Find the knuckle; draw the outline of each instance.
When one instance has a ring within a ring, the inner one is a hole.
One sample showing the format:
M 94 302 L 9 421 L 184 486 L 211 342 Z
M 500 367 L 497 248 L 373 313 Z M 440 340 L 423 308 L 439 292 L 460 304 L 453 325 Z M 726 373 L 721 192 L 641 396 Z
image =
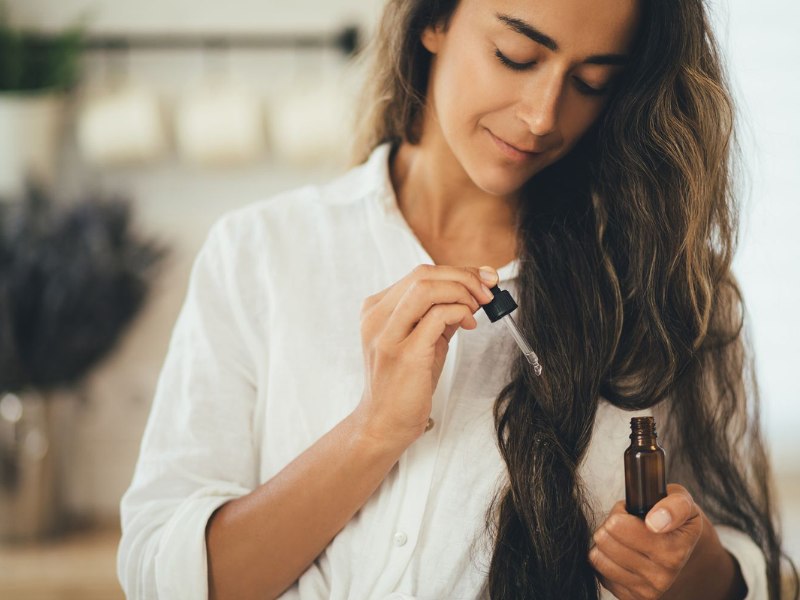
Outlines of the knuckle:
M 668 494 L 675 494 L 679 493 L 689 495 L 688 491 L 683 485 L 676 483 L 668 483 L 667 488 Z
M 374 296 L 368 296 L 362 300 L 360 307 L 360 314 L 363 319 L 371 310 L 375 302 Z
M 619 515 L 611 515 L 607 521 L 606 526 L 609 532 L 619 532 L 623 524 L 623 518 Z
M 396 345 L 385 340 L 385 339 L 380 338 L 374 343 L 373 350 L 377 358 L 383 360 L 387 359 L 391 360 L 397 357 L 397 347 Z
M 639 592 L 638 596 L 643 600 L 657 600 L 661 597 L 662 593 L 658 590 L 650 588 L 644 588 Z
M 416 278 L 423 277 L 428 276 L 433 269 L 433 265 L 425 264 L 419 264 L 414 268 L 412 272 Z
M 672 577 L 666 573 L 662 572 L 653 575 L 651 579 L 651 585 L 653 586 L 655 595 L 656 598 L 667 591 L 670 587 L 672 582 Z
M 362 345 L 370 345 L 370 341 L 373 337 L 372 333 L 371 320 L 369 316 L 365 314 L 361 316 L 360 323 L 360 330 Z
M 478 302 L 469 290 L 465 290 L 463 298 L 464 304 L 468 306 L 473 309 L 477 309 L 480 306 Z
M 374 309 L 374 307 L 364 307 L 359 317 L 361 326 L 362 334 L 368 334 L 377 326 L 377 313 Z
M 593 538 L 596 544 L 600 544 L 605 541 L 608 534 L 602 527 L 594 533 Z
M 631 596 L 637 600 L 651 600 L 652 596 L 654 592 L 651 588 L 644 584 L 640 584 L 630 588 Z
M 461 268 L 466 277 L 476 281 L 480 281 L 479 272 L 478 268 L 465 266 Z
M 681 566 L 683 561 L 680 556 L 672 553 L 666 555 L 662 561 L 665 567 L 671 571 L 677 571 Z
M 473 286 L 477 289 L 480 289 L 480 287 L 485 285 L 487 288 L 491 288 L 492 285 L 484 282 L 476 272 L 472 272 L 471 277 Z
M 446 306 L 441 304 L 434 304 L 428 309 L 427 313 L 433 317 L 439 318 L 446 310 Z
M 424 295 L 430 292 L 432 282 L 427 279 L 417 279 L 413 281 L 409 287 L 409 293 L 416 295 Z
M 362 322 L 360 334 L 362 346 L 366 351 L 370 349 L 372 344 L 371 343 L 371 334 L 369 328 L 365 325 L 363 321 Z
M 632 597 L 638 600 L 657 600 L 661 595 L 658 590 L 654 589 L 647 581 L 642 581 L 630 588 L 631 594 Z

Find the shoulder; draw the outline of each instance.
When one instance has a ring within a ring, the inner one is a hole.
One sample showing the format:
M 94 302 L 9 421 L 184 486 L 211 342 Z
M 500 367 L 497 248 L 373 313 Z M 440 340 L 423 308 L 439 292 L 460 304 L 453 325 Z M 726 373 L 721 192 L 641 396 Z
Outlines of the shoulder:
M 325 183 L 308 185 L 285 191 L 224 213 L 216 220 L 211 229 L 211 234 L 241 245 L 284 242 L 298 243 L 300 234 L 323 236 L 334 232 L 337 228 L 345 227 L 366 210 L 369 202 L 385 188 L 384 175 L 377 163 L 384 149 L 377 149 L 368 161 L 352 168 Z
M 312 267 L 333 262 L 347 262 L 364 253 L 364 249 L 374 244 L 373 217 L 389 186 L 386 159 L 389 145 L 381 145 L 373 151 L 367 161 L 350 169 L 326 182 L 291 189 L 223 213 L 212 225 L 200 253 L 221 271 L 232 273 L 239 281 L 254 282 L 269 279 L 292 281 L 309 274 Z

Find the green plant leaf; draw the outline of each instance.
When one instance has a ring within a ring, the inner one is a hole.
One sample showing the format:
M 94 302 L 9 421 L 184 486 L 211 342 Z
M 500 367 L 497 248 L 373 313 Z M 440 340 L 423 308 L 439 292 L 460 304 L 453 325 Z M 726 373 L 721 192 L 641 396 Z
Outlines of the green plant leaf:
M 44 91 L 67 91 L 76 85 L 80 76 L 80 60 L 86 28 L 85 17 L 76 25 L 62 32 L 53 34 L 13 28 L 9 22 L 5 4 L 0 2 L 0 91 L 32 93 Z

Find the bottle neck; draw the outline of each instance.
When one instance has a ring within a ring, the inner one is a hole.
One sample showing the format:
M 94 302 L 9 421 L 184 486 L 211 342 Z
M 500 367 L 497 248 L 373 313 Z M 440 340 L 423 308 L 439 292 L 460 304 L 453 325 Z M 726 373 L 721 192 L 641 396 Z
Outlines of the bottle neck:
M 631 419 L 631 432 L 630 436 L 632 446 L 656 447 L 657 443 L 657 436 L 654 417 L 635 417 Z
M 632 433 L 630 437 L 631 441 L 631 446 L 640 447 L 657 447 L 657 435 L 643 436 L 637 436 Z

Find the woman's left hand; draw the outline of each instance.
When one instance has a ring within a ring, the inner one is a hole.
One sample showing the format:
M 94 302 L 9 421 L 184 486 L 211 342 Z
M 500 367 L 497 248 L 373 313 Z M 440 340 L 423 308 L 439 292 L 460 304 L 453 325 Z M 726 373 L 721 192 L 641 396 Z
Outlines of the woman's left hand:
M 621 600 L 635 599 L 639 600 L 660 598 L 671 588 L 694 551 L 703 530 L 703 514 L 687 490 L 678 484 L 668 484 L 667 496 L 657 503 L 649 512 L 644 521 L 626 512 L 624 500 L 617 502 L 605 521 L 594 534 L 595 545 L 589 553 L 589 559 L 598 574 L 601 584 Z

